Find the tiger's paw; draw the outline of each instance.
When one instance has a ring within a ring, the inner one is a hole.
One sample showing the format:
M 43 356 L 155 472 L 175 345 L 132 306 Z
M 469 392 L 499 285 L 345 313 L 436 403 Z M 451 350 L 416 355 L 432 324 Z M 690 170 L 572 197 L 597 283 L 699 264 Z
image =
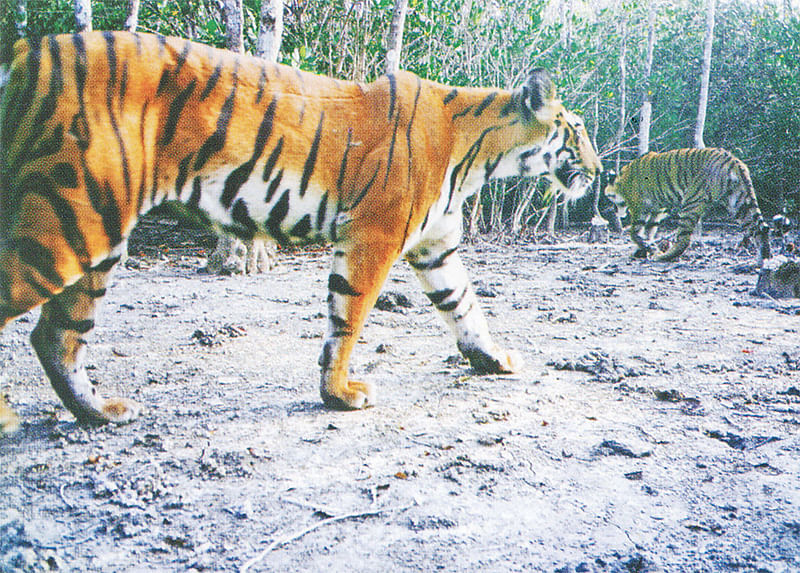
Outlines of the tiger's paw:
M 16 413 L 6 404 L 5 400 L 0 397 L 0 437 L 11 434 L 19 429 L 20 425 L 20 420 Z
M 506 351 L 496 346 L 490 354 L 478 348 L 459 345 L 459 349 L 463 356 L 468 359 L 473 369 L 482 374 L 510 374 L 520 371 L 524 365 L 524 361 L 519 353 L 515 351 Z
M 143 406 L 133 400 L 117 397 L 104 400 L 101 410 L 103 418 L 102 423 L 108 422 L 116 424 L 126 424 L 131 422 L 137 418 L 143 410 Z
M 329 389 L 323 381 L 321 388 L 321 397 L 326 407 L 330 409 L 339 410 L 355 410 L 365 408 L 374 404 L 374 390 L 372 385 L 368 383 L 355 381 L 348 381 L 344 388 L 333 388 Z

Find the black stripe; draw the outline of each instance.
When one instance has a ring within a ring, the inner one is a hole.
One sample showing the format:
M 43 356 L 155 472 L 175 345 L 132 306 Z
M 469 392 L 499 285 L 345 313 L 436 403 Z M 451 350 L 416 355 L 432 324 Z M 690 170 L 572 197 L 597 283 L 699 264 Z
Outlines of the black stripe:
M 103 297 L 107 292 L 107 288 L 103 287 L 98 289 L 86 289 L 84 292 L 91 298 L 95 299 Z
M 329 276 L 328 285 L 328 289 L 330 292 L 348 296 L 360 296 L 361 294 L 353 288 L 347 280 L 342 275 L 335 273 L 331 273 Z
M 484 181 L 488 182 L 492 174 L 498 165 L 503 156 L 502 151 L 495 159 L 493 162 L 489 157 L 485 164 L 485 172 Z
M 157 88 L 156 92 L 156 96 L 161 96 L 169 84 L 170 74 L 169 70 L 164 69 L 161 74 Z
M 127 204 L 130 205 L 132 196 L 129 161 L 125 145 L 113 107 L 113 98 L 114 90 L 109 88 L 106 91 L 106 104 L 111 125 L 120 150 L 121 159 Z M 116 49 L 114 41 L 115 37 L 111 32 L 102 32 L 106 43 L 107 58 L 109 66 L 109 76 L 111 85 L 116 84 L 117 64 L 117 58 Z
M 316 230 L 320 231 L 325 220 L 327 212 L 328 192 L 326 191 L 323 195 L 320 201 L 317 212 L 316 223 Z
M 179 164 L 178 174 L 176 178 L 175 189 L 177 195 L 180 196 L 185 185 L 188 176 L 189 164 L 193 156 L 190 154 L 180 161 Z
M 200 100 L 202 101 L 206 99 L 219 81 L 221 74 L 223 70 L 223 63 L 219 62 L 215 67 L 212 73 L 209 78 L 208 82 L 202 92 L 201 91 Z
M 469 105 L 460 112 L 457 113 L 452 116 L 453 121 L 454 120 L 458 118 L 462 117 L 470 113 L 470 112 L 474 106 L 473 105 Z
M 238 199 L 233 206 L 231 214 L 233 221 L 239 224 L 245 231 L 237 232 L 237 236 L 243 237 L 249 240 L 254 236 L 257 230 L 257 226 L 254 220 L 250 216 L 246 203 L 242 199 Z
M 310 232 L 311 228 L 311 219 L 309 214 L 305 214 L 293 227 L 289 232 L 290 236 L 297 237 L 305 237 Z
M 255 104 L 259 104 L 263 97 L 264 91 L 266 85 L 267 79 L 267 75 L 266 66 L 264 65 L 261 69 L 259 78 L 258 83 L 258 89 L 257 94 L 255 100 Z
M 50 80 L 47 94 L 42 98 L 40 106 L 33 120 L 27 142 L 23 147 L 25 151 L 23 155 L 28 163 L 34 159 L 30 152 L 47 127 L 47 120 L 51 119 L 56 109 L 57 101 L 63 90 L 63 80 L 59 46 L 54 36 L 49 36 L 48 41 L 51 63 Z M 54 153 L 60 148 L 60 139 L 58 148 L 53 149 L 54 145 L 43 145 Z M 52 153 L 40 153 L 35 155 L 41 157 Z
M 29 237 L 22 237 L 11 241 L 11 242 L 21 262 L 35 270 L 40 275 L 57 288 L 64 287 L 63 279 L 57 272 L 55 268 L 56 261 L 52 252 L 36 240 Z M 52 291 L 48 294 L 52 295 Z
M 384 193 L 387 187 L 393 160 L 395 145 L 396 143 L 397 133 L 399 126 L 399 115 L 398 113 L 393 131 L 389 149 L 388 153 L 386 171 L 383 187 Z
M 161 145 L 166 146 L 172 142 L 180 116 L 188 100 L 195 89 L 197 84 L 196 78 L 193 78 L 189 84 L 174 98 L 170 104 L 163 135 L 161 141 Z
M 445 106 L 446 105 L 449 104 L 452 100 L 456 98 L 458 94 L 458 90 L 454 88 L 443 98 L 443 102 Z
M 65 199 L 62 193 L 54 187 L 54 182 L 40 173 L 32 173 L 23 180 L 18 186 L 19 200 L 28 194 L 36 194 L 46 200 L 50 205 L 53 213 L 60 223 L 61 232 L 78 259 L 83 269 L 87 269 L 90 263 L 90 256 L 80 227 L 71 202 Z
M 464 299 L 469 289 L 465 288 L 457 299 L 449 302 L 436 305 L 437 309 L 442 312 L 451 312 L 455 310 L 461 303 Z
M 266 161 L 262 177 L 262 180 L 265 182 L 269 181 L 272 172 L 282 151 L 284 139 L 282 135 L 278 141 L 275 147 Z
M 77 173 L 71 164 L 64 162 L 59 162 L 50 170 L 50 175 L 58 186 L 62 188 L 75 189 L 78 185 Z
M 352 128 L 348 128 L 347 139 L 344 152 L 341 163 L 340 168 L 339 174 L 337 180 L 337 196 L 341 197 L 343 184 L 345 175 L 348 156 L 351 145 L 352 133 Z
M 10 91 L 13 84 L 9 83 L 6 87 L 9 102 L 6 107 L 5 120 L 2 130 L 2 147 L 8 149 L 18 129 L 22 122 L 20 121 L 33 101 L 38 82 L 41 62 L 41 53 L 40 46 L 34 44 L 32 40 L 27 40 L 28 54 L 25 66 L 27 73 L 27 80 L 24 88 L 16 92 Z
M 330 322 L 333 327 L 332 337 L 340 337 L 352 334 L 352 330 L 348 322 L 344 319 L 338 316 L 334 315 L 330 315 L 329 318 Z
M 267 189 L 267 192 L 265 198 L 265 203 L 269 203 L 271 201 L 281 182 L 283 174 L 283 169 L 281 169 L 270 183 Z
M 270 235 L 278 241 L 281 242 L 285 241 L 285 237 L 281 227 L 282 223 L 289 211 L 289 199 L 290 191 L 287 189 L 271 210 L 265 225 Z
M 413 261 L 408 261 L 415 270 L 431 270 L 443 267 L 446 263 L 446 259 L 454 253 L 457 249 L 457 247 L 452 248 L 447 250 L 433 260 L 425 262 Z
M 90 269 L 91 271 L 95 271 L 103 273 L 109 272 L 120 260 L 121 256 L 108 257 L 110 258 L 105 259 Z
M 50 136 L 40 140 L 33 148 L 29 147 L 24 147 L 26 152 L 22 155 L 26 163 L 30 163 L 38 159 L 52 155 L 60 151 L 63 143 L 63 125 L 58 124 Z
M 498 94 L 497 92 L 492 92 L 475 108 L 474 115 L 476 117 L 480 116 L 485 110 L 494 100 Z
M 110 243 L 113 247 L 122 241 L 121 230 L 121 218 L 119 208 L 112 189 L 106 180 L 102 188 L 89 170 L 84 159 L 83 170 L 83 177 L 88 197 L 95 211 L 100 215 L 103 226 Z
M 320 116 L 318 127 L 307 158 L 304 167 L 300 183 L 299 196 L 303 197 L 307 189 L 308 184 L 316 163 L 322 133 L 324 117 L 324 110 Z
M 374 182 L 381 167 L 380 162 L 376 167 L 376 168 L 372 176 L 363 189 L 356 198 L 356 200 L 349 206 L 348 206 L 347 210 L 352 210 L 356 208 L 367 194 Z
M 250 177 L 257 161 L 261 156 L 272 131 L 276 107 L 277 107 L 277 98 L 273 98 L 263 118 L 258 130 L 255 141 L 253 154 L 249 160 L 232 171 L 226 179 L 220 201 L 225 208 L 229 208 L 238 192 Z
M 425 294 L 434 305 L 438 305 L 453 294 L 453 289 L 444 289 Z
M 129 61 L 124 59 L 121 77 L 119 91 L 118 105 L 118 109 L 117 113 L 122 114 L 124 104 L 126 99 L 129 77 Z
M 445 212 L 449 210 L 455 190 L 455 185 L 457 176 L 463 168 L 462 179 L 462 185 L 466 178 L 473 163 L 479 152 L 485 137 L 490 132 L 500 128 L 500 126 L 492 126 L 483 130 L 483 131 L 472 145 L 463 158 L 455 167 L 451 175 L 450 190 Z
M 184 41 L 184 47 L 176 59 L 177 60 L 177 64 L 173 72 L 173 76 L 177 78 L 177 77 L 185 64 L 192 47 L 192 43 L 188 41 Z
M 58 298 L 54 298 L 47 304 L 49 322 L 57 328 L 64 330 L 68 330 L 76 332 L 80 334 L 85 334 L 91 331 L 95 325 L 94 320 L 89 319 L 79 320 L 72 319 L 67 312 L 62 306 Z
M 190 195 L 186 203 L 188 207 L 195 208 L 199 208 L 199 204 L 201 199 L 202 189 L 202 185 L 201 181 L 199 177 L 195 177 L 192 183 L 192 190 Z
M 194 165 L 194 170 L 196 171 L 201 169 L 212 155 L 218 152 L 224 147 L 227 136 L 227 132 L 233 109 L 238 84 L 237 79 L 238 75 L 236 69 L 232 73 L 232 87 L 220 111 L 215 131 L 204 143 L 198 152 Z
M 397 90 L 396 79 L 395 75 L 391 73 L 387 75 L 389 81 L 390 87 L 390 104 L 388 114 L 388 119 L 391 119 L 394 113 L 396 102 Z

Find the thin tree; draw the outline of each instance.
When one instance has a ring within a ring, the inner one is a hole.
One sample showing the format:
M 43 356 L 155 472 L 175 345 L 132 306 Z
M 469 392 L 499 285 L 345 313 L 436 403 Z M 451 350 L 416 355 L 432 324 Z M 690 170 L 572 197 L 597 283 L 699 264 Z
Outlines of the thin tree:
M 255 51 L 256 55 L 266 60 L 274 63 L 278 61 L 282 41 L 283 29 L 283 18 L 284 4 L 283 0 L 262 0 L 259 22 L 259 31 Z
M 655 2 L 648 3 L 648 28 L 647 51 L 646 57 L 642 93 L 642 106 L 640 112 L 639 141 L 638 150 L 639 156 L 643 155 L 649 151 L 650 132 L 652 112 L 652 102 L 650 85 L 655 41 L 656 6 Z
M 705 148 L 703 137 L 709 93 L 710 73 L 712 53 L 715 18 L 715 12 L 716 0 L 707 0 L 706 23 L 701 78 L 700 93 L 697 118 L 694 136 L 694 145 L 698 148 Z
M 90 0 L 74 0 L 74 9 L 76 25 L 77 32 L 92 31 L 92 8 Z
M 242 0 L 223 0 L 223 14 L 225 22 L 226 36 L 226 46 L 229 50 L 244 54 L 243 21 L 243 5 Z
M 408 5 L 408 0 L 396 0 L 394 6 L 392 19 L 387 39 L 386 63 L 385 74 L 395 73 L 399 70 L 403 41 L 404 26 Z
M 626 113 L 627 95 L 626 84 L 627 80 L 626 76 L 627 27 L 626 16 L 621 8 L 620 13 L 620 19 L 618 24 L 620 33 L 620 46 L 618 63 L 619 67 L 620 77 L 619 112 L 619 122 L 616 137 L 617 154 L 616 155 L 616 167 L 617 173 L 619 173 L 622 147 L 622 143 L 624 136 L 627 117 Z
M 139 11 L 140 5 L 140 0 L 127 0 L 127 17 L 124 25 L 124 29 L 130 32 L 135 32 L 138 26 Z

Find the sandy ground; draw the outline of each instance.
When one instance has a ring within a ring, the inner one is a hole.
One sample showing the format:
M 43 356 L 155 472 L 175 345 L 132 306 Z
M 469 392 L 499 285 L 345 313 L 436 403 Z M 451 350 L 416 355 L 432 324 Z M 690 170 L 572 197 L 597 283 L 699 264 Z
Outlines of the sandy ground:
M 574 232 L 551 245 L 482 243 L 461 248 L 496 337 L 523 354 L 527 365 L 519 375 L 478 377 L 456 355 L 455 346 L 405 264 L 396 266 L 384 291 L 408 297 L 408 305 L 373 311 L 353 359 L 354 375 L 377 383 L 378 405 L 362 412 L 327 412 L 319 403 L 317 358 L 324 329 L 328 253 L 281 254 L 279 270 L 260 276 L 217 277 L 197 273 L 202 261 L 190 250 L 170 249 L 166 257 L 135 257 L 116 274 L 91 344 L 90 373 L 105 394 L 126 394 L 147 406 L 145 417 L 124 427 L 82 428 L 62 409 L 26 342 L 37 314 L 19 320 L 0 334 L 0 362 L 10 401 L 25 419 L 21 430 L 0 444 L 0 571 L 42 571 L 480 571 L 634 572 L 639 571 L 800 571 L 800 398 L 799 301 L 754 297 L 753 257 L 735 252 L 736 236 L 708 234 L 676 264 L 632 261 L 632 244 L 618 237 L 606 244 L 587 244 Z

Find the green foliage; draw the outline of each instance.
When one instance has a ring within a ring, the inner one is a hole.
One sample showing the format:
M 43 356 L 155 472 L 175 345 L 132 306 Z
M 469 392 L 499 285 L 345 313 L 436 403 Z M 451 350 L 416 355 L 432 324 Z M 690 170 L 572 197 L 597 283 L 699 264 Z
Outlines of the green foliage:
M 619 5 L 586 0 L 535 2 L 521 0 L 410 0 L 404 35 L 403 67 L 426 78 L 453 85 L 491 85 L 514 88 L 532 67 L 546 67 L 553 73 L 566 106 L 585 114 L 590 133 L 596 128 L 600 155 L 609 160 L 619 153 L 623 163 L 636 157 L 639 109 L 643 98 L 648 1 L 625 0 Z M 778 11 L 777 5 L 739 0 L 719 0 L 712 61 L 711 90 L 705 134 L 706 145 L 729 148 L 749 164 L 764 210 L 800 210 L 800 67 L 800 21 Z M 371 81 L 383 72 L 385 41 L 394 2 L 390 0 L 286 0 L 282 61 L 304 69 L 341 78 Z M 691 145 L 697 106 L 705 13 L 704 0 L 658 3 L 655 53 L 649 88 L 653 104 L 651 148 L 660 151 Z M 140 30 L 187 37 L 216 46 L 224 46 L 224 20 L 213 0 L 141 0 Z M 484 229 L 499 230 L 521 206 L 528 210 L 520 220 L 535 221 L 547 203 L 543 187 L 513 183 L 488 187 L 482 195 L 482 219 Z M 73 31 L 74 25 L 72 0 L 28 0 L 28 35 Z M 93 1 L 95 29 L 120 29 L 124 23 L 126 0 Z M 258 31 L 259 0 L 244 0 L 245 47 L 252 50 Z M 616 139 L 620 114 L 620 81 L 619 56 L 623 41 L 626 48 L 626 123 L 620 147 Z M 526 201 L 532 188 L 534 201 Z

